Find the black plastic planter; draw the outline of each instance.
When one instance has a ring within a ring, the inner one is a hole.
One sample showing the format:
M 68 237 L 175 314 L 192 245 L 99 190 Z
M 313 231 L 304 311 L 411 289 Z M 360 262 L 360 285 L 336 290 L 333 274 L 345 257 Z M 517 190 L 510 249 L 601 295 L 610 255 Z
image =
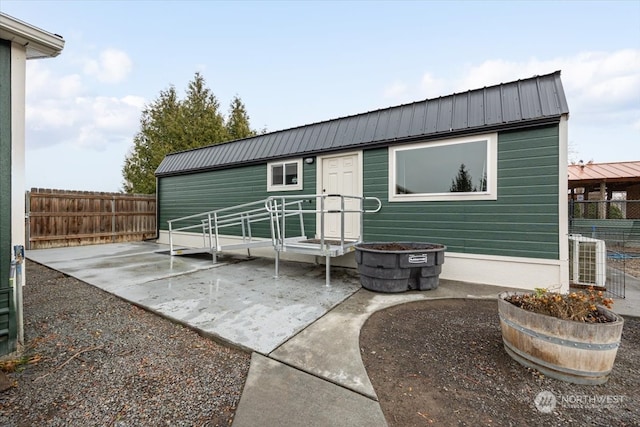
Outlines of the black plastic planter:
M 363 243 L 356 245 L 356 260 L 362 286 L 367 289 L 374 291 L 392 293 L 403 292 L 409 290 L 426 290 L 437 289 L 439 282 L 439 277 L 444 261 L 444 253 L 447 247 L 440 244 L 404 242 L 382 242 L 380 243 Z

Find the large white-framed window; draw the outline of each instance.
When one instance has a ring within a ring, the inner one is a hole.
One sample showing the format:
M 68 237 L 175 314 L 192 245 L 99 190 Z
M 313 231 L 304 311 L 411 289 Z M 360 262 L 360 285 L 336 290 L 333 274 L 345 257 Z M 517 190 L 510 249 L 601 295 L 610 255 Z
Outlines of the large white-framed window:
M 303 186 L 302 175 L 302 159 L 297 159 L 291 160 L 269 162 L 267 166 L 267 192 L 278 191 L 289 191 L 302 190 Z
M 389 147 L 389 202 L 414 201 L 497 200 L 497 133 L 472 136 Z

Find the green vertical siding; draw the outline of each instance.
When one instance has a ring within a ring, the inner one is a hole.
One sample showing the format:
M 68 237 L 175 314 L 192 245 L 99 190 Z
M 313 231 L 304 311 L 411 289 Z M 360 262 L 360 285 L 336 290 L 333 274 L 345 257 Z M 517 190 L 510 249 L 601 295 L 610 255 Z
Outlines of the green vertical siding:
M 175 218 L 262 200 L 269 196 L 277 195 L 316 194 L 316 164 L 308 165 L 303 162 L 303 190 L 299 191 L 279 192 L 267 192 L 267 164 L 257 165 L 160 178 L 158 183 L 159 229 L 168 230 L 167 220 Z M 252 234 L 257 237 L 270 237 L 269 224 L 265 222 L 252 226 Z M 315 229 L 315 218 L 311 215 L 305 215 L 305 229 L 307 236 L 313 236 Z M 299 228 L 298 223 L 292 220 L 286 235 L 299 234 Z M 240 229 L 227 229 L 221 234 L 240 234 Z
M 364 151 L 364 195 L 380 197 L 384 205 L 379 213 L 366 216 L 364 238 L 368 241 L 427 241 L 445 244 L 451 252 L 555 259 L 559 257 L 558 175 L 559 131 L 557 126 L 512 132 L 500 133 L 498 139 L 498 199 L 493 201 L 388 202 L 388 152 L 387 148 Z
M 5 40 L 0 40 L 0 356 L 15 350 L 16 341 L 15 316 L 12 305 L 12 291 L 9 285 L 11 246 L 11 118 L 11 50 L 10 43 Z

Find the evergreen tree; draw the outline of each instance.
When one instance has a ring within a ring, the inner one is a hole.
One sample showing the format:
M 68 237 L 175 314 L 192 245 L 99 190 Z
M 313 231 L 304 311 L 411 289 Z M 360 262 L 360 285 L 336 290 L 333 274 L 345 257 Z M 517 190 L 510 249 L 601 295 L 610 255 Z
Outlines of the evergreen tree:
M 226 129 L 230 139 L 233 140 L 254 136 L 258 133 L 250 128 L 249 118 L 245 106 L 239 97 L 236 95 L 232 100 L 229 111 L 229 117 L 226 125 Z
M 223 116 L 219 111 L 219 103 L 200 73 L 196 73 L 193 80 L 189 82 L 184 101 L 179 99 L 173 86 L 161 92 L 158 98 L 144 108 L 140 121 L 140 129 L 134 137 L 132 150 L 126 156 L 122 172 L 124 180 L 123 189 L 128 193 L 154 194 L 156 189 L 155 171 L 166 155 L 170 153 L 220 143 L 236 137 L 230 135 Z M 232 106 L 237 105 L 240 112 L 236 115 L 245 119 L 246 129 L 250 129 L 246 110 L 239 98 L 235 97 Z M 243 123 L 237 118 L 230 117 L 229 124 L 233 121 Z M 232 107 L 232 117 L 234 112 Z
M 124 191 L 130 193 L 151 194 L 155 193 L 155 179 L 154 172 L 164 157 L 182 138 L 183 131 L 181 121 L 180 105 L 175 89 L 172 85 L 168 90 L 160 92 L 159 97 L 144 109 L 140 121 L 140 131 L 134 136 L 133 147 L 126 157 L 123 169 L 124 185 Z
M 457 176 L 453 179 L 449 192 L 472 192 L 477 190 L 473 187 L 471 175 L 467 172 L 466 167 L 463 162 L 460 166 Z
M 174 151 L 196 148 L 230 140 L 224 125 L 224 118 L 219 111 L 220 106 L 217 99 L 206 85 L 205 81 L 200 73 L 196 73 L 193 80 L 189 83 L 185 100 L 181 102 L 182 120 L 184 132 L 182 140 L 184 145 L 180 147 L 174 147 Z

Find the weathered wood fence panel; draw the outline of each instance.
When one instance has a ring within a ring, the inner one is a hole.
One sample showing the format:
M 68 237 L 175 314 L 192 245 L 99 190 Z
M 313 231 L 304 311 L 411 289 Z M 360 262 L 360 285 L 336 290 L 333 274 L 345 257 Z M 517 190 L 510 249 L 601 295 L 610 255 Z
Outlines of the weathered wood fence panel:
M 154 195 L 135 195 L 116 193 L 39 189 L 32 188 L 26 195 L 26 227 L 27 233 L 26 240 L 28 249 L 41 249 L 46 248 L 120 242 L 139 241 L 156 237 L 156 199 Z

